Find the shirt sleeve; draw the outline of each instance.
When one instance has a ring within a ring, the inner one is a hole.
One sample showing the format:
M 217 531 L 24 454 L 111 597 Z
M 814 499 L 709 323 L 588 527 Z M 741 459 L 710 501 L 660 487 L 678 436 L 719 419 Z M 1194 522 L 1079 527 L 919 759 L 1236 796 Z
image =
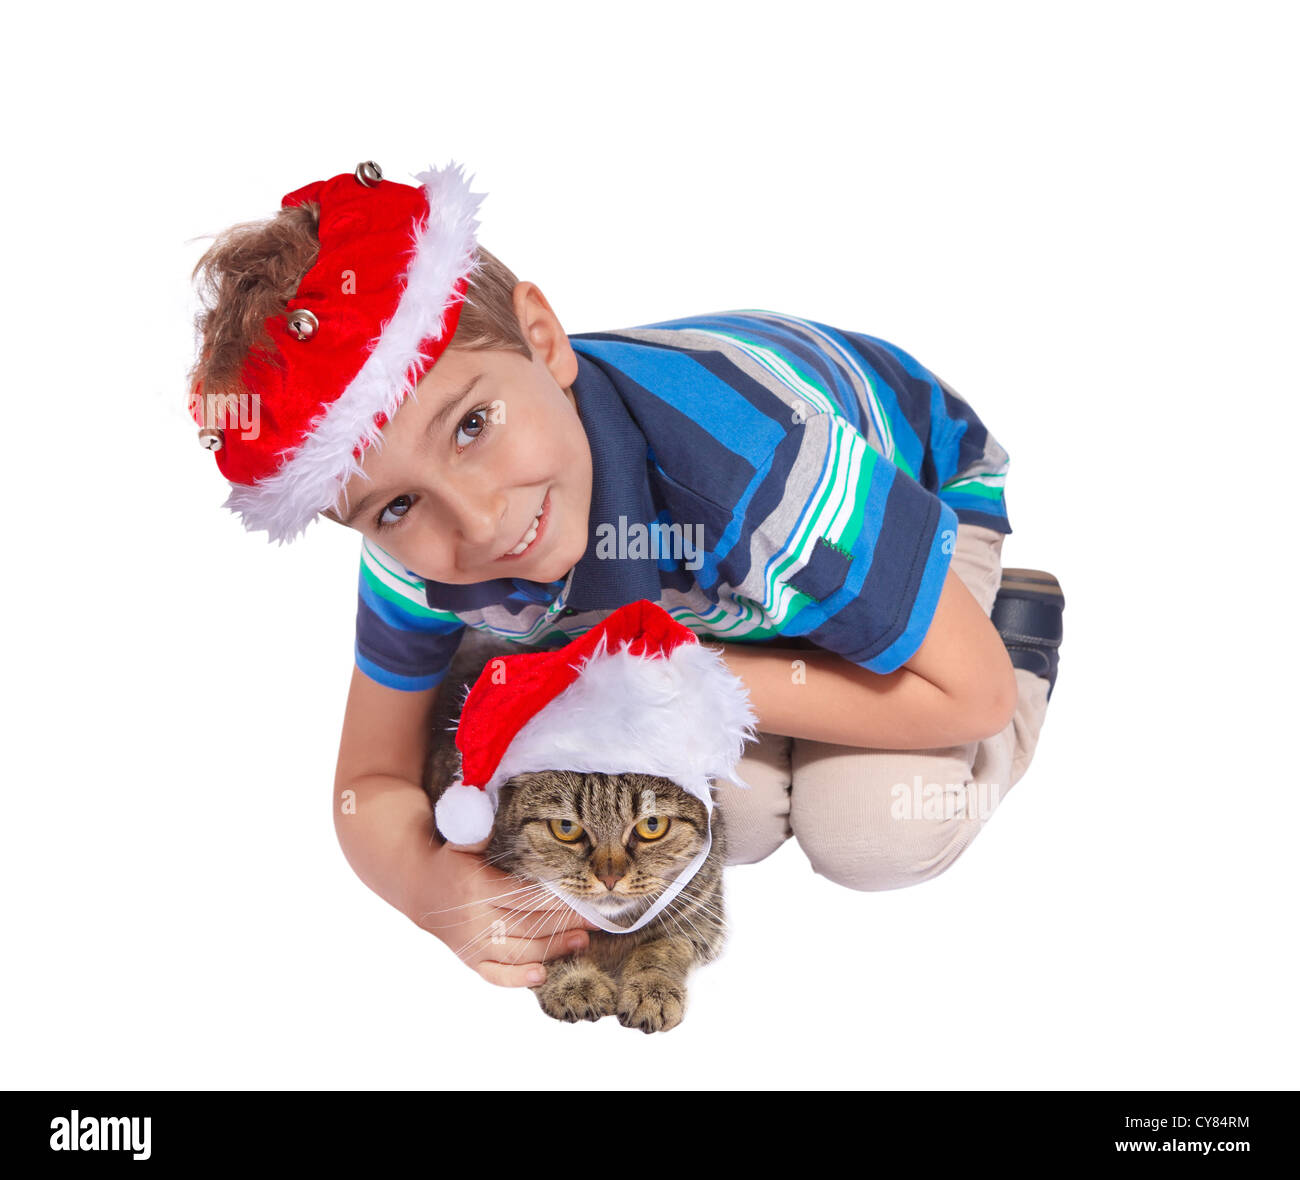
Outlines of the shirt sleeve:
M 954 509 L 882 456 L 844 417 L 824 411 L 793 427 L 775 448 L 755 487 L 738 540 L 724 563 L 736 597 L 745 596 L 763 609 L 769 627 L 784 636 L 801 637 L 881 675 L 898 669 L 914 655 L 925 638 L 941 595 L 956 539 L 958 521 Z
M 894 445 L 892 460 L 953 508 L 959 523 L 979 525 L 1006 534 L 1012 533 L 1005 502 L 1005 487 L 1010 457 L 962 395 L 900 347 L 878 338 L 849 332 L 845 335 L 862 360 L 885 382 L 873 390 L 879 403 L 873 412 L 885 420 Z
M 396 690 L 414 692 L 437 686 L 445 676 L 462 637 L 465 625 L 455 614 L 428 607 L 423 584 L 368 542 L 363 543 L 360 567 L 354 662 L 371 679 Z

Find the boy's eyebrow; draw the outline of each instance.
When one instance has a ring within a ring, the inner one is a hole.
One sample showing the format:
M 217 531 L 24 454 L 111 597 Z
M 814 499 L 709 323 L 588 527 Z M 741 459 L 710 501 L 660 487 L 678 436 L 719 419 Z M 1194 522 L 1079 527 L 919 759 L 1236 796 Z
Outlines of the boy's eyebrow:
M 439 410 L 435 413 L 426 429 L 426 434 L 430 435 L 437 432 L 445 420 L 468 395 L 484 375 L 481 371 L 470 379 L 466 385 L 446 399 Z M 359 502 L 342 522 L 346 526 L 350 526 L 371 501 L 384 494 L 382 491 L 372 491 Z
M 430 434 L 440 428 L 445 420 L 473 389 L 484 375 L 481 371 L 473 377 L 463 388 L 449 397 L 431 420 L 426 432 Z

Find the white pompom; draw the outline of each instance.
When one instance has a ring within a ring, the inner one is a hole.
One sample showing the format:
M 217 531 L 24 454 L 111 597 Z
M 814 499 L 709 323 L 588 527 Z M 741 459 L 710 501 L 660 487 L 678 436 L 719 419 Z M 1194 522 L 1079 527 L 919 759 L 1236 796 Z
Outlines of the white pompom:
M 435 808 L 435 818 L 437 826 L 444 839 L 453 844 L 472 845 L 484 840 L 491 834 L 495 816 L 494 809 L 484 790 L 466 785 L 458 779 L 443 792 Z

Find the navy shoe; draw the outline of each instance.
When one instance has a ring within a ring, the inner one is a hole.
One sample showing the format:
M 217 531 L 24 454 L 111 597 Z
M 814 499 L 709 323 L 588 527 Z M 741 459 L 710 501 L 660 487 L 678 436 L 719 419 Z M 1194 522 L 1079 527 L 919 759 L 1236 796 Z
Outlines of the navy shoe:
M 1064 595 L 1058 580 L 1047 571 L 1018 568 L 1003 568 L 1000 588 L 991 612 L 991 618 L 1007 649 L 1014 667 L 1026 669 L 1049 681 L 1048 701 L 1056 681 L 1063 630 Z

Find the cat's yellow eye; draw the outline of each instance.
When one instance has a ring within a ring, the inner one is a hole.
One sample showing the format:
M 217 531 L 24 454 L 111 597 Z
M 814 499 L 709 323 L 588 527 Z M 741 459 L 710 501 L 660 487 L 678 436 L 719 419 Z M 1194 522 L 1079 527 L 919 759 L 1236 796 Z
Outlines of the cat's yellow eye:
M 668 831 L 670 824 L 669 818 L 661 816 L 650 816 L 644 818 L 637 823 L 634 829 L 635 833 L 643 840 L 655 840 L 660 838 Z
M 553 819 L 549 821 L 550 830 L 555 837 L 563 842 L 570 843 L 575 842 L 583 836 L 584 830 L 580 824 L 568 819 Z

